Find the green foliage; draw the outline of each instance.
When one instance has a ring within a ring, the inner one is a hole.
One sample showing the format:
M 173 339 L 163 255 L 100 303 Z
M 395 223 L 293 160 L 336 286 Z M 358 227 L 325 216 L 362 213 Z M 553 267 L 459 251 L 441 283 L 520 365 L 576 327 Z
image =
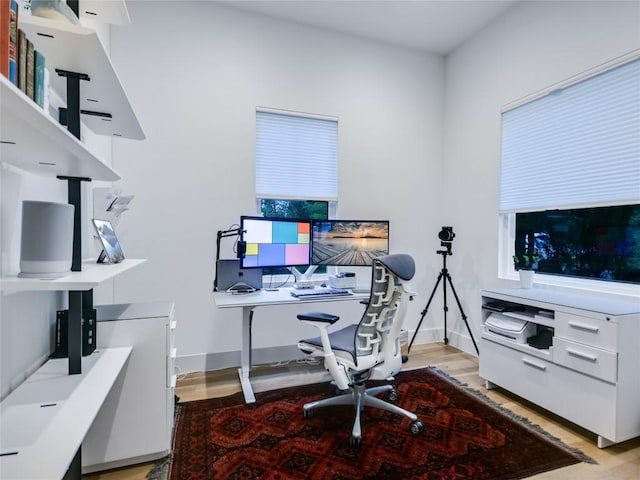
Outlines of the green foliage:
M 322 220 L 327 219 L 328 212 L 327 201 L 297 200 L 287 200 L 261 199 L 261 213 L 266 217 L 301 219 L 315 219 Z
M 537 266 L 537 262 L 542 258 L 540 254 L 534 253 L 531 255 L 513 255 L 514 266 L 516 270 L 535 270 Z

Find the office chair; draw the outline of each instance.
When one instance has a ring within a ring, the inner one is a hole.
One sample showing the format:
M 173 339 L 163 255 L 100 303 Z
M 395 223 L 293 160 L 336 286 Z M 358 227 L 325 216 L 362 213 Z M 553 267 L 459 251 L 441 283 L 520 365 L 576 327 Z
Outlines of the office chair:
M 391 384 L 366 389 L 366 380 L 392 380 L 394 375 L 401 370 L 402 358 L 399 337 L 405 314 L 406 302 L 411 296 L 404 283 L 414 277 L 415 265 L 413 258 L 406 254 L 393 254 L 373 259 L 371 295 L 360 322 L 331 333 L 327 332 L 329 327 L 339 320 L 339 316 L 318 312 L 298 313 L 297 318 L 320 329 L 320 336 L 300 341 L 298 346 L 304 353 L 324 357 L 324 366 L 331 374 L 335 385 L 342 393 L 337 396 L 305 404 L 302 411 L 305 418 L 312 416 L 314 409 L 334 405 L 355 405 L 355 418 L 349 442 L 353 446 L 360 446 L 362 437 L 360 415 L 365 406 L 376 407 L 408 417 L 411 421 L 410 429 L 413 434 L 420 434 L 424 427 L 415 414 L 374 396 L 386 392 L 390 401 L 397 400 L 397 393 Z

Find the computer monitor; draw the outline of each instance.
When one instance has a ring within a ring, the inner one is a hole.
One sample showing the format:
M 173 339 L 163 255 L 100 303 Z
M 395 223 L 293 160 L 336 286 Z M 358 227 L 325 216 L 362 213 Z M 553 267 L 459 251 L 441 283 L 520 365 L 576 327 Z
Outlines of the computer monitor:
M 317 265 L 340 266 L 365 266 L 372 265 L 373 258 L 389 254 L 389 221 L 377 220 L 337 220 L 314 220 L 312 226 L 312 264 Z
M 264 217 L 241 216 L 241 224 L 242 240 L 245 245 L 245 251 L 240 259 L 242 268 L 285 267 L 305 266 L 310 264 L 311 254 L 311 220 L 283 219 Z

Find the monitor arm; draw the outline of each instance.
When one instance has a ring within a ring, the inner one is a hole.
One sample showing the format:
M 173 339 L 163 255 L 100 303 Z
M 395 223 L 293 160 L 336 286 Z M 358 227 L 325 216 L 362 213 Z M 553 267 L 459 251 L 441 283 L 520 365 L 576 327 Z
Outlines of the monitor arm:
M 312 276 L 318 266 L 316 265 L 309 265 L 304 273 L 300 272 L 296 267 L 289 267 L 290 272 L 294 275 L 295 281 L 295 288 L 313 288 Z

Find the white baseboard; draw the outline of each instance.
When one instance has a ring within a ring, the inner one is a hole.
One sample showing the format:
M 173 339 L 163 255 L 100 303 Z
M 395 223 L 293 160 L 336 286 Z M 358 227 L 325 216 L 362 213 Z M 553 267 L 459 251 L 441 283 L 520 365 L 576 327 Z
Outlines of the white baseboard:
M 178 356 L 175 362 L 177 374 L 218 370 L 228 368 L 237 368 L 240 364 L 240 351 L 232 352 L 206 353 Z M 304 358 L 304 354 L 298 349 L 297 345 L 282 346 L 254 349 L 252 353 L 252 365 L 260 365 L 295 360 Z M 444 338 L 444 332 L 442 328 L 435 328 L 424 330 L 420 330 L 414 341 L 413 345 L 443 342 Z M 471 339 L 468 335 L 462 335 L 456 332 L 449 332 L 449 344 L 471 355 L 477 355 Z M 401 335 L 401 346 L 407 346 L 413 335 L 414 331 L 403 331 Z

